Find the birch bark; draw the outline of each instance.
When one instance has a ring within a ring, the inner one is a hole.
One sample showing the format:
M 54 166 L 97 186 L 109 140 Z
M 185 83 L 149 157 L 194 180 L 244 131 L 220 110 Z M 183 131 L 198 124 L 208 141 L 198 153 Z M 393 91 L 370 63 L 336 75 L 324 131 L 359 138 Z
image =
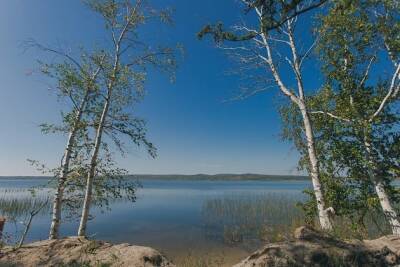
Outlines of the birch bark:
M 396 235 L 400 235 L 400 222 L 398 219 L 398 215 L 396 211 L 393 207 L 386 192 L 383 182 L 377 178 L 374 174 L 374 162 L 371 151 L 371 144 L 366 136 L 365 139 L 364 144 L 366 151 L 366 158 L 368 162 L 368 174 L 371 181 L 373 182 L 375 189 L 377 195 L 382 209 L 388 221 L 392 231 L 392 234 Z
M 296 47 L 292 26 L 292 20 L 287 21 L 288 30 L 287 35 L 289 41 L 285 41 L 290 47 L 292 54 L 292 60 L 288 60 L 294 73 L 297 83 L 297 89 L 298 93 L 297 95 L 288 88 L 287 88 L 283 82 L 273 59 L 271 48 L 268 41 L 268 37 L 265 33 L 261 33 L 261 40 L 266 50 L 266 57 L 261 56 L 268 65 L 270 69 L 275 82 L 282 93 L 292 102 L 298 107 L 301 113 L 304 127 L 309 165 L 309 173 L 312 181 L 314 193 L 317 201 L 318 216 L 321 228 L 328 231 L 332 230 L 332 224 L 329 216 L 329 212 L 327 212 L 333 208 L 326 208 L 326 204 L 324 198 L 322 185 L 320 179 L 320 175 L 318 159 L 315 147 L 315 140 L 313 132 L 312 123 L 308 112 L 304 94 L 304 86 L 302 77 L 300 64 L 302 59 L 299 58 Z M 262 12 L 256 9 L 260 19 L 262 19 Z
M 312 129 L 312 125 L 307 111 L 305 105 L 300 105 L 299 107 L 302 115 L 307 143 L 307 148 L 310 166 L 310 170 L 309 170 L 313 186 L 314 193 L 316 198 L 318 213 L 319 221 L 322 229 L 327 230 L 332 230 L 332 225 L 329 216 L 328 210 L 325 203 L 320 177 L 319 167 L 317 155 L 315 149 L 315 144 L 314 135 Z
M 99 124 L 96 134 L 95 142 L 91 157 L 90 168 L 87 178 L 85 194 L 84 202 L 78 232 L 78 236 L 86 236 L 86 230 L 87 222 L 89 217 L 90 207 L 92 200 L 92 195 L 93 183 L 95 175 L 99 151 L 101 144 L 104 124 L 109 108 L 110 102 L 109 98 L 105 101 L 104 105 Z
M 107 96 L 104 103 L 100 119 L 99 124 L 96 131 L 95 142 L 92 152 L 91 156 L 90 169 L 87 177 L 85 194 L 81 217 L 79 226 L 78 231 L 78 236 L 85 236 L 86 234 L 87 223 L 89 216 L 90 211 L 90 207 L 92 200 L 92 194 L 93 184 L 96 172 L 99 151 L 102 142 L 102 138 L 104 127 L 110 106 L 112 98 L 112 92 L 119 68 L 120 54 L 120 45 L 122 41 L 127 30 L 128 26 L 130 22 L 128 20 L 118 39 L 115 44 L 115 51 L 114 62 L 110 80 L 107 85 Z
M 59 236 L 59 230 L 61 219 L 62 203 L 64 194 L 65 186 L 69 170 L 70 165 L 70 161 L 76 137 L 76 136 L 83 113 L 83 111 L 87 103 L 89 96 L 89 90 L 87 90 L 83 99 L 76 113 L 73 126 L 69 134 L 66 147 L 63 158 L 62 164 L 62 168 L 60 176 L 58 182 L 57 190 L 53 201 L 52 216 L 49 237 L 49 239 L 57 239 Z

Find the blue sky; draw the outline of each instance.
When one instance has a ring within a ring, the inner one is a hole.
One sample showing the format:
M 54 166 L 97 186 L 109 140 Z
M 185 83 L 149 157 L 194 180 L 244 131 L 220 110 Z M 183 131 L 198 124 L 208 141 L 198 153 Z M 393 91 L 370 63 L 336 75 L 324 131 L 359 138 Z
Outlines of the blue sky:
M 238 20 L 242 15 L 235 0 L 208 1 L 156 0 L 156 3 L 175 8 L 175 26 L 171 28 L 147 27 L 144 32 L 147 38 L 184 44 L 185 56 L 180 65 L 175 83 L 171 85 L 166 77 L 155 73 L 149 75 L 146 98 L 139 106 L 138 115 L 146 119 L 148 123 L 149 137 L 158 148 L 158 159 L 152 159 L 142 151 L 132 148 L 129 155 L 118 159 L 121 166 L 126 168 L 132 173 L 152 173 L 156 174 L 235 173 L 295 174 L 298 155 L 291 145 L 280 140 L 280 121 L 277 111 L 277 90 L 240 101 L 224 103 L 238 89 L 238 77 L 226 75 L 233 63 L 209 41 L 198 41 L 195 34 L 204 24 L 220 20 L 230 24 Z M 38 75 L 29 75 L 35 67 L 40 55 L 32 51 L 24 52 L 20 45 L 23 40 L 34 38 L 43 44 L 76 48 L 78 44 L 88 47 L 105 39 L 101 20 L 83 6 L 79 0 L 42 0 L 38 1 L 16 0 L 4 0 L 0 12 L 0 79 L 1 83 L 0 110 L 0 175 L 39 175 L 27 162 L 28 158 L 46 162 L 50 167 L 59 164 L 65 140 L 63 136 L 42 135 L 37 125 L 43 122 L 57 122 L 60 118 L 60 104 L 49 89 L 44 78 Z

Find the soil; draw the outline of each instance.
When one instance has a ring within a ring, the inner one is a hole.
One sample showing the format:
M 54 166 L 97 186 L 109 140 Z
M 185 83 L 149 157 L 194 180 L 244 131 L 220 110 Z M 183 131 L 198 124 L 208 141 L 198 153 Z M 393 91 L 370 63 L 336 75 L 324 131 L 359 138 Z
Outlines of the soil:
M 272 267 L 303 266 L 337 266 L 350 267 L 357 266 L 363 267 L 396 266 L 400 266 L 400 236 L 384 236 L 378 239 L 372 240 L 340 240 L 326 234 L 307 227 L 301 227 L 295 230 L 294 240 L 283 242 L 269 244 L 253 253 L 234 267 Z
M 5 247 L 0 250 L 0 266 L 13 266 L 17 267 L 22 266 L 66 266 L 76 267 L 81 266 L 116 266 L 121 267 L 130 266 L 151 267 L 155 266 L 166 267 L 171 267 L 175 266 L 161 254 L 152 248 L 127 244 L 121 244 L 115 245 L 107 242 L 91 240 L 75 237 L 63 238 L 65 239 L 40 241 L 28 244 L 18 249 L 14 249 L 11 247 Z

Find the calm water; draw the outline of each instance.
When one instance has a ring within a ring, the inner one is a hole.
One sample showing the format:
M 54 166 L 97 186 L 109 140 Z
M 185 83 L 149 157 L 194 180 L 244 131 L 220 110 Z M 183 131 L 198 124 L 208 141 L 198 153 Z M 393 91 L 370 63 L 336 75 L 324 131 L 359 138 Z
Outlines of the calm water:
M 88 228 L 89 234 L 97 239 L 107 240 L 113 242 L 127 242 L 139 245 L 151 246 L 165 253 L 168 257 L 177 258 L 180 254 L 194 251 L 204 251 L 204 253 L 218 253 L 227 254 L 232 253 L 239 257 L 243 256 L 248 252 L 244 246 L 227 244 L 219 238 L 210 238 L 205 232 L 205 207 L 210 207 L 209 203 L 224 199 L 232 200 L 271 194 L 300 200 L 303 196 L 300 192 L 311 185 L 306 181 L 220 181 L 142 180 L 143 188 L 138 189 L 137 195 L 139 199 L 134 203 L 121 201 L 111 204 L 111 210 L 101 214 L 100 209 L 94 209 L 93 214 L 96 218 L 90 222 Z M 40 179 L 31 179 L 27 180 L 11 178 L 1 178 L 0 183 L 0 194 L 12 195 L 16 197 L 25 197 L 29 194 L 24 190 L 34 186 L 46 184 L 46 180 Z M 47 211 L 34 219 L 32 228 L 27 240 L 29 241 L 47 239 L 50 215 Z M 62 235 L 76 235 L 77 221 L 73 220 L 62 224 Z M 21 229 L 21 224 L 6 224 L 6 231 L 15 237 Z

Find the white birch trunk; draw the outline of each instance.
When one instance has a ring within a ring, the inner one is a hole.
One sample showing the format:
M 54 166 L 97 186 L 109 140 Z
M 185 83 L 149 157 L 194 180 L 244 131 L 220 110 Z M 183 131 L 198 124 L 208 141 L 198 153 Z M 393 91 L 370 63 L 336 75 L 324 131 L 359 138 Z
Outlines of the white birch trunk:
M 396 235 L 400 235 L 400 224 L 396 210 L 393 207 L 390 201 L 383 184 L 374 174 L 372 169 L 374 165 L 374 163 L 371 157 L 371 145 L 367 138 L 365 138 L 364 143 L 366 149 L 367 157 L 368 165 L 369 163 L 368 169 L 369 179 L 373 182 L 377 196 L 378 196 L 381 207 L 388 221 L 392 231 L 392 234 Z
M 310 166 L 310 175 L 312 180 L 313 188 L 317 203 L 318 215 L 319 221 L 322 229 L 328 231 L 332 230 L 332 226 L 328 212 L 332 208 L 326 209 L 325 204 L 319 171 L 319 165 L 315 149 L 315 142 L 310 118 L 306 106 L 304 98 L 304 91 L 299 59 L 297 52 L 291 25 L 291 22 L 288 22 L 288 35 L 289 39 L 288 43 L 292 52 L 293 58 L 291 66 L 294 72 L 297 83 L 298 95 L 296 95 L 285 86 L 274 63 L 270 45 L 269 45 L 267 36 L 263 33 L 261 35 L 262 40 L 259 42 L 263 43 L 266 50 L 266 57 L 260 56 L 269 66 L 274 79 L 277 85 L 283 94 L 290 99 L 290 101 L 298 106 L 302 115 L 306 138 L 307 146 L 307 150 Z M 262 20 L 262 12 L 256 9 L 256 10 Z
M 385 215 L 390 225 L 393 235 L 400 235 L 400 224 L 396 210 L 393 207 L 387 194 L 383 184 L 374 174 L 371 168 L 373 168 L 374 162 L 371 156 L 371 144 L 367 138 L 366 134 L 364 142 L 367 154 L 367 160 L 369 164 L 368 171 L 371 180 L 374 184 L 375 190 L 377 195 L 379 199 L 380 204 Z M 392 54 L 387 44 L 385 43 L 386 48 L 389 55 L 394 64 L 395 68 L 394 74 L 393 74 L 388 92 L 381 102 L 379 107 L 374 114 L 370 117 L 369 122 L 373 122 L 373 121 L 380 113 L 387 106 L 391 99 L 395 98 L 399 92 L 400 88 L 400 84 L 397 82 L 400 77 L 400 62 L 395 62 Z
M 379 181 L 375 181 L 374 183 L 375 189 L 379 199 L 380 204 L 389 222 L 392 232 L 392 234 L 396 235 L 400 235 L 400 223 L 398 219 L 398 215 L 397 213 L 391 204 L 391 203 L 385 190 L 383 183 Z
M 85 195 L 82 211 L 80 222 L 78 230 L 78 236 L 85 236 L 86 234 L 87 222 L 89 217 L 90 207 L 92 199 L 92 194 L 93 182 L 95 177 L 98 157 L 99 152 L 102 140 L 102 137 L 104 126 L 109 109 L 112 98 L 112 94 L 113 88 L 119 67 L 120 55 L 120 46 L 127 31 L 130 21 L 127 19 L 126 23 L 119 36 L 118 40 L 115 40 L 115 50 L 113 67 L 112 72 L 112 76 L 107 86 L 107 97 L 104 104 L 98 127 L 96 133 L 95 142 L 91 157 L 90 169 L 87 177 Z
M 62 168 L 58 182 L 57 190 L 53 201 L 52 216 L 49 237 L 49 239 L 57 239 L 59 236 L 59 229 L 61 218 L 62 204 L 65 186 L 66 181 L 69 170 L 71 156 L 73 151 L 73 147 L 75 142 L 76 134 L 78 130 L 78 127 L 82 117 L 83 111 L 87 103 L 89 95 L 89 89 L 85 95 L 83 99 L 77 112 L 73 126 L 69 134 L 67 144 L 65 149 L 61 168 Z
M 304 125 L 307 145 L 307 150 L 309 159 L 310 167 L 310 174 L 313 186 L 314 193 L 316 198 L 318 212 L 318 216 L 321 227 L 324 230 L 332 231 L 332 225 L 329 217 L 328 210 L 330 209 L 326 209 L 321 182 L 320 180 L 319 167 L 318 161 L 315 149 L 315 143 L 310 118 L 305 106 L 302 100 L 299 106 L 302 116 Z
M 311 121 L 307 110 L 304 93 L 304 88 L 299 56 L 297 50 L 291 21 L 289 20 L 287 24 L 288 26 L 288 36 L 293 58 L 292 61 L 292 67 L 297 81 L 298 95 L 298 101 L 295 102 L 298 106 L 302 115 L 306 139 L 307 151 L 309 159 L 309 170 L 313 186 L 313 188 L 317 204 L 318 216 L 321 228 L 328 231 L 332 231 L 332 226 L 328 212 L 331 208 L 327 209 L 326 206 L 323 193 L 322 186 L 320 179 L 319 163 L 315 148 L 315 140 Z
M 92 193 L 93 183 L 95 176 L 97 164 L 99 150 L 101 145 L 103 131 L 105 120 L 107 116 L 108 111 L 110 102 L 110 98 L 108 97 L 105 102 L 96 133 L 95 142 L 91 157 L 90 168 L 87 178 L 86 185 L 85 196 L 82 211 L 80 222 L 78 230 L 78 236 L 84 237 L 86 234 L 86 229 L 90 211 L 90 207 L 92 199 Z
M 69 135 L 66 148 L 64 154 L 62 165 L 62 171 L 59 179 L 56 193 L 53 201 L 52 216 L 51 224 L 50 228 L 49 239 L 57 239 L 59 236 L 59 229 L 61 218 L 62 203 L 65 186 L 65 182 L 66 182 L 69 169 L 69 165 L 75 136 L 74 130 Z

